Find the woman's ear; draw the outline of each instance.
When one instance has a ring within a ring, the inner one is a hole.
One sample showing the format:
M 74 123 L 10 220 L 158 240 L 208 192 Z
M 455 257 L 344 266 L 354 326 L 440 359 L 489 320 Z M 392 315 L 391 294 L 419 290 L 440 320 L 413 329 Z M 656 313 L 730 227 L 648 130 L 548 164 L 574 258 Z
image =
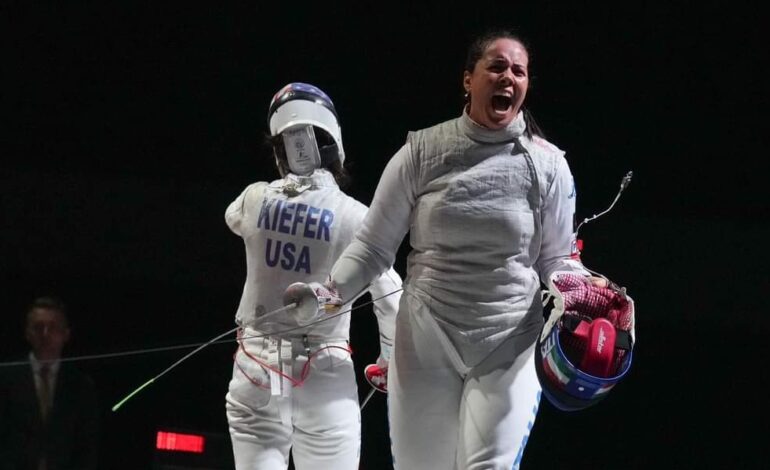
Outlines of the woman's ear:
M 469 93 L 471 88 L 471 73 L 467 71 L 465 71 L 463 77 L 463 86 L 465 90 L 466 93 Z

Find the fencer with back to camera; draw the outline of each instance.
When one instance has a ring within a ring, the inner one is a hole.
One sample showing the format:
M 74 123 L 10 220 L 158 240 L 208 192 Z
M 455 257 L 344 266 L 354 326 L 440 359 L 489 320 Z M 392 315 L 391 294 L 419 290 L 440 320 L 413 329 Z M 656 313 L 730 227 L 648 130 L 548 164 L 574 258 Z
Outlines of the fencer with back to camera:
M 591 275 L 578 259 L 572 259 L 575 184 L 563 151 L 547 141 L 524 104 L 529 86 L 529 51 L 522 40 L 507 30 L 482 35 L 469 46 L 463 80 L 467 100 L 460 117 L 408 134 L 406 143 L 394 154 L 384 170 L 360 232 L 332 268 L 331 280 L 310 286 L 320 301 L 337 296 L 348 299 L 389 268 L 407 231 L 411 248 L 387 379 L 389 417 L 394 466 L 401 470 L 519 469 L 528 437 L 536 418 L 542 390 L 575 387 L 597 394 L 599 386 L 578 376 L 558 375 L 559 382 L 535 365 L 535 350 L 553 343 L 539 340 L 544 326 L 541 284 L 564 292 L 555 311 L 578 313 L 583 324 L 606 313 L 617 296 L 605 278 Z M 579 407 L 588 403 L 582 396 L 571 396 Z M 542 354 L 550 364 L 563 358 Z M 629 301 L 618 308 L 628 317 Z M 545 371 L 561 374 L 559 367 Z M 585 346 L 585 341 L 577 337 L 576 344 Z
M 338 469 L 358 470 L 360 452 L 361 422 L 356 379 L 349 343 L 350 315 L 339 315 L 308 325 L 296 311 L 281 311 L 286 286 L 302 283 L 320 283 L 328 280 L 331 269 L 363 222 L 368 207 L 341 191 L 340 186 L 347 178 L 344 166 L 345 156 L 337 114 L 331 99 L 317 87 L 304 83 L 291 83 L 280 89 L 271 100 L 268 115 L 271 145 L 281 179 L 250 184 L 227 208 L 225 218 L 230 230 L 242 237 L 245 245 L 247 274 L 235 320 L 241 326 L 231 379 L 226 397 L 226 410 L 236 467 L 240 470 L 270 470 L 288 468 L 290 453 L 297 470 Z M 378 320 L 380 351 L 375 370 L 386 370 L 395 329 L 394 321 L 400 296 L 401 278 L 390 266 L 361 287 L 360 291 L 337 305 L 341 309 L 350 308 L 357 297 L 368 291 L 375 301 L 372 306 Z

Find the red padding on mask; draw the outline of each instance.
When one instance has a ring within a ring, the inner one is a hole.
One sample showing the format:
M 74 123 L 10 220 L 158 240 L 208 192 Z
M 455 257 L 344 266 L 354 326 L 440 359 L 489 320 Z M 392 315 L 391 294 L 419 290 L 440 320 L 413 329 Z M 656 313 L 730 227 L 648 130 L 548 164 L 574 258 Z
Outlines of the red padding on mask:
M 586 342 L 587 347 L 583 355 L 580 365 L 580 370 L 596 377 L 609 377 L 612 372 L 612 368 L 614 361 L 616 337 L 616 331 L 614 326 L 609 320 L 602 318 L 595 318 L 589 325 L 584 322 L 576 329 L 575 334 Z

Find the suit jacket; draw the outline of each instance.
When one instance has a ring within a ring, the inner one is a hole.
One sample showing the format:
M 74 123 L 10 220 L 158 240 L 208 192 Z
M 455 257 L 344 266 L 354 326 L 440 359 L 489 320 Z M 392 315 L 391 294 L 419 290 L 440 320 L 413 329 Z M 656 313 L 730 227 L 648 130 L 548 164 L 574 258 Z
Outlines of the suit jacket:
M 47 470 L 88 470 L 97 468 L 97 444 L 99 416 L 96 389 L 90 378 L 65 362 L 61 363 L 56 381 L 53 403 L 46 422 L 42 420 L 31 366 L 27 365 L 0 369 L 0 470 L 37 470 L 39 458 L 44 453 L 47 457 Z

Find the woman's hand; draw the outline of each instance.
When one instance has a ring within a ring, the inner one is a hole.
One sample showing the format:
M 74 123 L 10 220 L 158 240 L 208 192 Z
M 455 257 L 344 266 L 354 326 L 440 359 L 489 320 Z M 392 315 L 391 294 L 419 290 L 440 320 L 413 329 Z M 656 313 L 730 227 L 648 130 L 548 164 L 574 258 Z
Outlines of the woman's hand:
M 596 287 L 605 288 L 609 286 L 609 284 L 607 280 L 601 277 L 591 276 L 589 278 L 588 276 L 588 281 L 592 286 Z

